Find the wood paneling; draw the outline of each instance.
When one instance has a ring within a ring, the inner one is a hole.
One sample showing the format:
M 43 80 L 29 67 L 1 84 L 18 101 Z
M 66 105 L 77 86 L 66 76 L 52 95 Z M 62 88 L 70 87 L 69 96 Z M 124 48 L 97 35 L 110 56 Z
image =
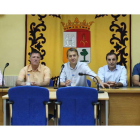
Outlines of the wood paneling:
M 114 93 L 109 93 L 109 99 L 110 97 L 109 104 L 109 125 L 140 125 L 140 94 L 129 93 L 129 94 L 124 93 L 120 94 Z

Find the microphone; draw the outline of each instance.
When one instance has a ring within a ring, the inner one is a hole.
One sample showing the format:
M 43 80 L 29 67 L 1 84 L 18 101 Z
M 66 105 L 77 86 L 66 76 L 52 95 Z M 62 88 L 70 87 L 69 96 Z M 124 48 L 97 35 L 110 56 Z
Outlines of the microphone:
M 61 71 L 59 75 L 59 86 L 54 88 L 54 89 L 58 89 L 60 86 L 60 76 L 65 66 L 66 65 L 62 64 L 61 69 Z
M 5 67 L 4 66 L 3 73 L 2 82 L 2 86 L 0 88 L 10 88 L 6 86 L 4 86 L 4 76 L 5 68 L 8 67 L 9 65 L 9 63 L 6 63 Z
M 95 78 L 97 82 L 97 89 L 98 93 L 104 93 L 104 91 L 99 91 L 99 84 L 98 80 L 95 76 L 87 74 L 81 73 L 79 73 L 79 76 L 87 75 L 93 77 L 93 80 Z

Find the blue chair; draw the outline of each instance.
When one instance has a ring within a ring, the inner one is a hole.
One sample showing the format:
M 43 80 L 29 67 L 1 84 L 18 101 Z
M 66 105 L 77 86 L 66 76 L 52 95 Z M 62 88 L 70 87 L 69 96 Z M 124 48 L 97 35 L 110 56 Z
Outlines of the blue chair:
M 57 102 L 55 102 L 57 110 L 56 114 L 58 115 L 56 116 L 57 120 L 56 123 L 59 125 L 95 125 L 96 123 L 95 118 L 97 118 L 97 117 L 96 112 L 94 115 L 94 105 L 100 104 L 96 101 L 98 101 L 98 93 L 96 89 L 88 87 L 82 87 L 76 86 L 78 87 L 67 87 L 59 88 L 57 91 Z M 60 112 L 59 110 L 60 107 Z M 96 116 L 94 116 L 95 114 Z
M 47 105 L 47 104 L 51 103 L 49 101 L 49 90 L 43 87 L 33 86 L 17 86 L 19 87 L 14 87 L 9 89 L 8 93 L 9 97 L 9 104 L 12 104 L 12 110 L 11 121 L 11 125 L 47 125 L 48 123 L 48 112 L 45 110 L 48 110 Z
M 91 86 L 91 81 L 87 79 L 87 83 L 90 88 Z
M 53 80 L 51 78 L 50 81 L 49 87 L 53 87 L 54 85 L 53 84 Z

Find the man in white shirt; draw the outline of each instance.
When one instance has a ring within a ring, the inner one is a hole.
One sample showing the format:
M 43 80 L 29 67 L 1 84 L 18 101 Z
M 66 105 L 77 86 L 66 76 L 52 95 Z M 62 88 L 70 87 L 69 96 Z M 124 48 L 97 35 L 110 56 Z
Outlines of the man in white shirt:
M 110 85 L 110 87 L 120 87 L 127 86 L 127 72 L 125 67 L 120 65 L 117 65 L 117 62 L 118 58 L 116 54 L 112 52 L 108 53 L 106 56 L 106 60 L 108 65 L 102 66 L 104 67 L 99 68 L 98 73 L 99 78 L 101 79 L 103 83 L 106 83 Z
M 69 61 L 69 62 L 64 64 L 64 69 L 63 69 L 61 74 L 60 77 L 60 86 L 67 86 L 71 84 L 72 75 L 74 75 L 76 81 L 75 82 L 75 86 L 83 86 L 88 87 L 87 83 L 86 76 L 79 76 L 79 73 L 82 73 L 92 75 L 97 78 L 100 85 L 104 88 L 104 85 L 98 76 L 89 68 L 87 64 L 82 62 L 78 62 L 79 54 L 78 56 L 78 51 L 74 48 L 70 48 L 67 52 L 67 58 Z M 94 79 L 96 78 L 90 77 L 90 78 L 96 82 L 98 82 Z M 106 87 L 108 84 L 105 83 Z

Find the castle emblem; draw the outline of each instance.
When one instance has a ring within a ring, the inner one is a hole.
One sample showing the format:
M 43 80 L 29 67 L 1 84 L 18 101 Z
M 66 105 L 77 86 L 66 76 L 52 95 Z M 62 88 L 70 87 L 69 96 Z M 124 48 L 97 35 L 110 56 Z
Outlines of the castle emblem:
M 77 49 L 79 54 L 79 61 L 84 62 L 90 63 L 90 53 L 91 49 L 90 32 L 90 27 L 94 22 L 92 21 L 88 23 L 87 24 L 86 20 L 83 20 L 83 22 L 80 22 L 78 18 L 76 17 L 74 21 L 75 22 L 70 22 L 72 21 L 68 20 L 68 23 L 61 22 L 64 29 L 63 36 L 63 61 L 64 63 L 68 62 L 67 58 L 66 53 L 67 50 L 72 47 Z

